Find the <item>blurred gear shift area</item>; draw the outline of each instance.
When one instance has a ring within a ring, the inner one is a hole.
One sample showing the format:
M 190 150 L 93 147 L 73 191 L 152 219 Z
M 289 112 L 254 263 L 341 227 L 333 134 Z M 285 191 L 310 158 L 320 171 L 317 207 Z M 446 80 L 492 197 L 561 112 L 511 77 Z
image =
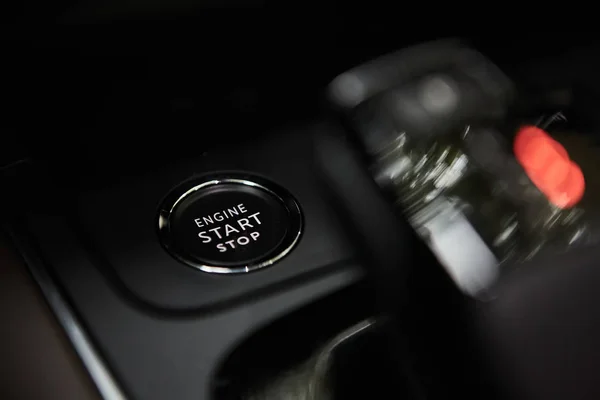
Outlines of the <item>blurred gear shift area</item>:
M 543 253 L 562 253 L 591 243 L 593 212 L 582 205 L 587 181 L 578 163 L 577 154 L 572 154 L 552 136 L 552 123 L 532 124 L 515 113 L 515 100 L 519 95 L 510 79 L 481 54 L 455 41 L 441 41 L 416 46 L 378 59 L 341 74 L 329 85 L 329 96 L 334 106 L 354 132 L 368 161 L 372 177 L 427 244 L 459 288 L 470 296 L 485 300 L 498 280 L 525 261 Z

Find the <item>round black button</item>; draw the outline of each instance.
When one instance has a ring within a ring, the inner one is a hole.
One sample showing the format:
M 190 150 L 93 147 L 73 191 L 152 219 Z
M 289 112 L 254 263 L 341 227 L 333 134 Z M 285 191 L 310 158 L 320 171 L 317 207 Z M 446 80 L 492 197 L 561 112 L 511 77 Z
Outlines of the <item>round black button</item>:
M 298 205 L 289 193 L 279 186 L 258 178 L 246 179 L 228 177 L 188 184 L 175 190 L 164 202 L 159 214 L 159 233 L 164 246 L 173 256 L 187 264 L 206 272 L 221 273 L 238 273 L 247 272 L 271 265 L 289 253 L 300 237 L 302 219 Z

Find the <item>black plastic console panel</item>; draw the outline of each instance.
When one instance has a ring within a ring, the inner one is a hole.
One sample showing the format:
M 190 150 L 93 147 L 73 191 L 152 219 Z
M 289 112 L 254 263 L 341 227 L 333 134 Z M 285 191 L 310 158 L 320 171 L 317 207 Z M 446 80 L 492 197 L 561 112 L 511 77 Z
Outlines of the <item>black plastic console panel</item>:
M 224 148 L 219 152 L 199 154 L 198 158 L 163 173 L 132 181 L 121 182 L 118 186 L 86 193 L 80 196 L 78 213 L 75 219 L 86 243 L 96 255 L 103 268 L 110 269 L 129 291 L 140 300 L 154 307 L 166 310 L 196 310 L 222 306 L 228 302 L 243 301 L 244 297 L 289 280 L 316 273 L 348 261 L 353 255 L 352 247 L 343 239 L 343 234 L 331 207 L 326 202 L 317 181 L 317 173 L 313 164 L 311 137 L 327 126 L 323 124 L 306 129 L 298 128 L 292 131 L 276 132 L 256 142 Z M 186 266 L 167 253 L 158 240 L 158 210 L 162 200 L 173 188 L 188 180 L 209 180 L 216 175 L 227 176 L 229 171 L 235 177 L 244 176 L 265 178 L 285 188 L 297 201 L 303 213 L 303 234 L 293 251 L 274 265 L 252 273 L 229 276 L 208 274 Z
M 47 292 L 63 297 L 70 305 L 74 318 L 88 337 L 102 364 L 106 366 L 125 395 L 132 399 L 210 399 L 215 371 L 237 344 L 265 325 L 303 306 L 361 280 L 364 274 L 355 259 L 354 250 L 320 184 L 312 155 L 313 135 L 338 127 L 323 123 L 307 126 L 273 133 L 249 146 L 226 149 L 221 153 L 207 154 L 146 178 L 129 178 L 115 186 L 73 196 L 68 203 L 62 193 L 42 178 L 34 176 L 22 186 L 35 188 L 31 194 L 22 193 L 27 223 L 15 225 L 11 235 L 32 271 L 46 270 L 58 289 Z M 221 171 L 233 171 L 262 177 L 287 189 L 301 205 L 304 219 L 303 235 L 293 251 L 274 265 L 251 273 L 239 275 L 212 275 L 192 268 L 171 257 L 159 243 L 156 227 L 158 205 L 170 190 L 185 180 Z M 41 191 L 47 194 L 43 202 L 35 195 Z

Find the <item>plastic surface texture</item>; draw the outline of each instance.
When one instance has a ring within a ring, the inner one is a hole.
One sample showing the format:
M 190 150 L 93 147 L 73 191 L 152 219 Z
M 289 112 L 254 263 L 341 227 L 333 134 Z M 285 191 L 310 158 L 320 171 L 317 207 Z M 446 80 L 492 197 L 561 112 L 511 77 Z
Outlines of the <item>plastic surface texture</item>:
M 247 337 L 274 320 L 358 281 L 363 274 L 354 258 L 354 253 L 327 202 L 320 197 L 311 165 L 311 134 L 338 128 L 330 124 L 319 123 L 290 131 L 283 130 L 250 148 L 218 154 L 201 162 L 175 168 L 137 185 L 131 180 L 115 191 L 100 191 L 83 197 L 81 204 L 92 206 L 83 199 L 95 199 L 96 211 L 107 209 L 94 216 L 85 213 L 86 208 L 80 208 L 79 215 L 69 219 L 63 210 L 47 204 L 34 203 L 28 213 L 27 232 L 16 230 L 13 234 L 31 265 L 48 269 L 76 312 L 78 318 L 128 398 L 149 400 L 170 398 L 203 400 L 212 398 L 216 371 L 228 354 Z M 195 172 L 225 168 L 264 174 L 290 190 L 304 206 L 307 228 L 297 250 L 275 267 L 238 277 L 209 275 L 177 262 L 160 246 L 155 227 L 157 209 L 162 197 L 183 178 L 193 176 Z M 153 307 L 129 288 L 112 265 L 102 261 L 115 254 L 124 256 L 116 266 L 128 269 L 137 280 L 133 289 L 147 290 L 158 299 L 173 299 L 188 308 L 171 308 Z M 106 248 L 83 236 L 80 229 L 87 226 L 102 237 L 104 233 L 111 243 Z M 154 266 L 168 265 L 162 276 L 152 275 Z M 138 217 L 148 215 L 150 220 L 142 219 L 142 230 L 134 224 Z M 129 249 L 131 252 L 109 253 L 113 249 Z M 113 219 L 106 216 L 120 209 Z M 126 193 L 136 194 L 130 198 L 121 195 Z M 306 181 L 293 179 L 306 176 Z M 76 222 L 85 215 L 85 222 Z M 210 304 L 203 300 L 218 300 Z
M 146 179 L 127 182 L 119 186 L 85 194 L 79 201 L 78 227 L 89 249 L 98 256 L 98 261 L 138 299 L 152 306 L 165 310 L 207 310 L 214 306 L 221 307 L 230 302 L 243 301 L 244 297 L 267 287 L 334 268 L 352 258 L 353 251 L 350 245 L 342 239 L 339 223 L 315 183 L 310 135 L 324 128 L 324 124 L 308 128 L 274 134 L 252 145 L 244 144 L 219 153 L 204 155 L 190 163 Z M 275 265 L 252 273 L 232 276 L 210 274 L 191 268 L 175 259 L 162 247 L 157 234 L 157 213 L 162 200 L 173 188 L 190 179 L 194 180 L 212 176 L 217 173 L 234 173 L 238 176 L 263 177 L 283 187 L 293 195 L 302 209 L 304 217 L 304 234 L 292 251 Z

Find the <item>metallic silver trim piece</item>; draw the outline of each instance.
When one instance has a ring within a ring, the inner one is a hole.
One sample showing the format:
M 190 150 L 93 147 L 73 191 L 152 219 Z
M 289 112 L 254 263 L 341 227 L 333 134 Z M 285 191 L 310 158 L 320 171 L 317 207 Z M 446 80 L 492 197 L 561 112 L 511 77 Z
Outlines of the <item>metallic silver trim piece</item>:
M 111 373 L 75 316 L 71 308 L 65 300 L 43 265 L 31 255 L 31 251 L 21 238 L 13 232 L 10 233 L 11 238 L 49 305 L 84 365 L 103 399 L 108 400 L 126 400 L 127 398 L 122 391 Z
M 499 266 L 500 262 L 473 226 L 461 209 L 459 205 L 441 196 L 416 214 L 411 217 L 410 222 L 429 247 L 459 288 L 464 292 L 472 296 L 483 298 L 487 292 L 497 280 L 500 272 Z
M 291 194 L 281 187 L 258 177 L 232 177 L 236 174 L 227 174 L 222 177 L 217 177 L 189 187 L 189 183 L 173 192 L 163 201 L 158 218 L 158 232 L 163 246 L 174 258 L 187 265 L 204 272 L 218 274 L 236 274 L 252 272 L 274 264 L 289 254 L 299 241 L 303 230 L 303 221 L 300 207 Z M 270 194 L 283 204 L 289 213 L 291 226 L 288 233 L 279 246 L 268 255 L 266 259 L 249 264 L 232 267 L 228 266 L 209 265 L 200 263 L 176 252 L 171 244 L 170 230 L 171 218 L 177 205 L 190 195 L 202 189 L 221 184 L 234 184 L 254 187 Z

